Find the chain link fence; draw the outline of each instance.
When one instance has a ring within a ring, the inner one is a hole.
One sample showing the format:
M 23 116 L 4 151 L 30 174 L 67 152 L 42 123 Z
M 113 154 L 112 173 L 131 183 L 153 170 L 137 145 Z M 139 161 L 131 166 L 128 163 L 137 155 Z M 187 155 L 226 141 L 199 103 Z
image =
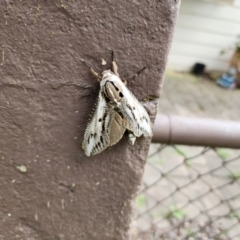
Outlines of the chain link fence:
M 179 240 L 187 239 L 202 240 L 217 239 L 221 240 L 230 239 L 240 239 L 240 150 L 219 148 L 166 145 L 152 144 L 145 169 L 141 189 L 136 200 L 136 212 L 132 227 L 132 231 L 133 239 L 142 240 Z

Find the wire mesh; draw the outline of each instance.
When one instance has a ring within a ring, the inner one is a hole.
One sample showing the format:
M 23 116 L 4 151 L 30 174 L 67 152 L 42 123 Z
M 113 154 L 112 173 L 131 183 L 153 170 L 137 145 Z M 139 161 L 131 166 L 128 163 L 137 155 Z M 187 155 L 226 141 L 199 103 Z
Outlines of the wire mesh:
M 171 240 L 185 239 L 204 240 L 217 239 L 221 240 L 230 239 L 240 239 L 240 150 L 204 147 L 182 146 L 152 144 L 145 169 L 141 189 L 136 199 L 136 212 L 132 227 L 132 233 L 133 239 L 144 240 L 162 239 Z

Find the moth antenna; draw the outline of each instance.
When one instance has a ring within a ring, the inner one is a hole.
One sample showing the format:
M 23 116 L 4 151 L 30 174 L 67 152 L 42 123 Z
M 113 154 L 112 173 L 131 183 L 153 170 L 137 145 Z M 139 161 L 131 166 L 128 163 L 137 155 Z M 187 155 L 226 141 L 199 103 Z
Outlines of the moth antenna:
M 84 59 L 80 58 L 80 59 L 87 67 L 91 69 L 91 68 L 86 62 Z
M 112 62 L 115 61 L 114 49 L 113 51 L 112 49 Z
M 138 75 L 146 69 L 148 68 L 148 65 L 144 66 L 140 71 L 138 71 L 137 75 L 138 73 Z
M 116 64 L 114 52 L 112 49 L 112 69 L 114 74 L 119 77 L 118 68 L 117 64 Z
M 89 68 L 92 75 L 99 81 L 101 81 L 101 78 L 97 72 L 91 67 L 87 64 L 85 60 L 81 58 L 80 60 Z
M 148 65 L 145 66 L 135 74 L 130 77 L 130 79 L 138 76 L 146 69 L 148 68 Z

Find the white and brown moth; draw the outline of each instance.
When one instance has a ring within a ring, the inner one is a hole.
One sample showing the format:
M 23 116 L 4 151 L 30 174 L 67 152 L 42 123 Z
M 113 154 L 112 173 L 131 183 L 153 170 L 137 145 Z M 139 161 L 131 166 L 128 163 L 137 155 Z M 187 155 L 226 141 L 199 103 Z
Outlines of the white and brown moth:
M 91 73 L 100 81 L 100 89 L 97 101 L 94 107 L 92 117 L 86 128 L 82 145 L 86 155 L 89 156 L 97 154 L 118 142 L 126 131 L 128 132 L 129 141 L 133 146 L 137 137 L 143 136 L 147 137 L 152 135 L 151 125 L 149 116 L 145 109 L 132 93 L 128 89 L 125 85 L 127 85 L 120 78 L 117 69 L 118 69 L 116 63 L 113 58 L 112 64 L 113 72 L 110 70 L 104 70 L 101 77 L 90 67 L 82 60 L 90 69 Z

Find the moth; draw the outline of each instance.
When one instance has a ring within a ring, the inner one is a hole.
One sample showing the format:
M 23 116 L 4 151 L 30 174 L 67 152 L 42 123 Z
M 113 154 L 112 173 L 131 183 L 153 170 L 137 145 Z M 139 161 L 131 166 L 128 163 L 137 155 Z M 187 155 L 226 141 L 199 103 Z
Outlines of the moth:
M 152 136 L 152 132 L 150 119 L 148 113 L 142 105 L 126 86 L 126 81 L 121 80 L 118 73 L 118 69 L 113 53 L 112 70 L 104 70 L 101 77 L 82 59 L 86 66 L 88 66 L 91 72 L 100 83 L 100 89 L 96 103 L 92 111 L 92 117 L 87 126 L 84 135 L 84 139 L 82 143 L 82 147 L 84 150 L 86 155 L 89 156 L 97 154 L 109 147 L 117 143 L 123 136 L 127 130 L 130 145 L 134 145 L 136 137 L 144 136 L 145 137 Z

